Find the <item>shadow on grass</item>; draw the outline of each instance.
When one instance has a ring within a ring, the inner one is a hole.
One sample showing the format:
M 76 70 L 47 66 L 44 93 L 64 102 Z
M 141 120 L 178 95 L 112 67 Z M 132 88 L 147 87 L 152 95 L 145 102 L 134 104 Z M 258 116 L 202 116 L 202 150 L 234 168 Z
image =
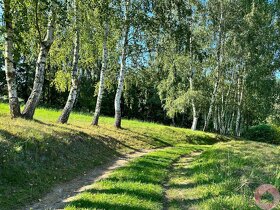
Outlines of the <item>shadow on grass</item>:
M 17 206 L 21 206 L 40 197 L 51 189 L 55 184 L 72 179 L 88 170 L 105 163 L 120 155 L 112 145 L 108 146 L 104 142 L 92 137 L 83 132 L 71 131 L 60 131 L 56 130 L 52 132 L 47 133 L 36 128 L 27 130 L 28 133 L 24 133 L 17 132 L 15 135 L 7 130 L 0 129 L 0 186 L 0 197 L 1 209 L 13 209 Z
M 195 208 L 191 208 L 195 205 L 199 204 L 199 203 L 212 198 L 212 196 L 204 196 L 206 197 L 191 199 L 174 199 L 170 202 L 169 203 L 168 207 L 173 207 L 175 209 L 180 209 L 184 210 L 189 209 L 193 209 Z
M 248 142 L 231 142 L 224 144 L 216 145 L 191 162 L 186 165 L 184 163 L 177 165 L 171 175 L 173 180 L 169 186 L 169 192 L 171 195 L 171 199 L 169 203 L 170 207 L 179 207 L 199 209 L 228 209 L 228 205 L 232 209 L 258 209 L 255 204 L 252 198 L 254 194 L 255 189 L 262 184 L 267 183 L 277 183 L 277 177 L 272 166 L 280 165 L 280 160 L 277 158 L 280 154 L 268 157 L 266 155 L 275 153 L 275 149 L 269 150 L 269 146 L 260 147 L 256 144 Z
M 135 135 L 140 136 L 144 139 L 152 139 L 151 143 L 152 142 L 156 142 L 158 143 L 154 145 L 156 146 L 159 145 L 167 147 L 168 146 L 173 146 L 172 144 L 157 137 L 156 137 L 149 135 L 145 134 L 135 131 L 134 131 L 131 129 L 125 128 L 123 129 L 133 134 L 137 134 Z
M 98 207 L 95 209 L 102 209 L 119 210 L 154 210 L 152 209 L 148 209 L 144 207 L 137 206 L 133 206 L 129 204 L 112 204 L 109 202 L 104 201 L 102 202 L 96 202 L 89 200 L 85 199 L 81 199 L 77 201 L 74 201 L 72 204 L 72 205 L 78 208 L 84 208 L 93 209 L 93 207 Z
M 96 189 L 88 190 L 89 193 L 94 194 L 128 194 L 128 193 L 133 196 L 135 196 L 139 198 L 144 200 L 159 201 L 162 199 L 162 195 L 158 193 L 154 192 L 146 192 L 143 190 L 138 189 L 122 188 L 119 186 L 115 186 L 114 188 L 106 189 Z M 114 182 L 113 180 L 112 182 Z
M 113 172 L 109 177 L 94 184 L 91 189 L 80 195 L 72 202 L 68 204 L 67 208 L 72 209 L 86 208 L 95 209 L 121 209 L 125 210 L 128 209 L 155 210 L 163 208 L 164 193 L 163 192 L 163 184 L 168 176 L 170 165 L 185 152 L 186 154 L 188 150 L 184 151 L 183 149 L 177 151 L 172 151 L 172 149 L 166 149 L 161 151 L 155 152 L 139 158 L 133 161 L 128 165 Z

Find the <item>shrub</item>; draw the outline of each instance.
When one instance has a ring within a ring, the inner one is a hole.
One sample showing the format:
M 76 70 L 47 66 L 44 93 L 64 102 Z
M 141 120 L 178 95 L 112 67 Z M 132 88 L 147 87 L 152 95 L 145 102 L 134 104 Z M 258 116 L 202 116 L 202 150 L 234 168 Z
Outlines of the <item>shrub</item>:
M 278 127 L 273 125 L 266 124 L 263 124 L 259 125 L 250 127 L 246 133 L 245 132 L 245 137 L 251 140 L 261 142 L 275 144 L 280 144 L 280 131 Z

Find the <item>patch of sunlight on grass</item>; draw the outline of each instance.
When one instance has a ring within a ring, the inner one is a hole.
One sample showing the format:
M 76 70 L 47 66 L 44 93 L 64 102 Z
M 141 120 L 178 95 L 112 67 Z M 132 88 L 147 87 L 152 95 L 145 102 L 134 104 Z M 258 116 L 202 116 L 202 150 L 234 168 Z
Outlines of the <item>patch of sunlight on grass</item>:
M 153 202 L 148 199 L 139 201 L 138 197 L 127 194 L 117 194 L 99 193 L 97 194 L 85 193 L 81 195 L 83 196 L 78 197 L 77 200 L 73 201 L 72 206 L 67 207 L 66 210 L 83 209 L 96 209 L 93 207 L 97 206 L 99 210 L 100 209 L 109 209 L 130 210 L 158 210 L 162 209 L 160 203 Z
M 198 209 L 209 210 L 231 209 L 247 210 L 254 209 L 258 209 L 255 204 L 253 204 L 252 198 L 250 198 L 248 199 L 252 202 L 244 201 L 244 196 L 240 195 L 233 195 L 231 196 L 223 196 L 215 198 L 210 199 L 206 201 L 200 205 L 195 206 L 194 208 Z
M 263 184 L 273 184 L 280 189 L 279 181 L 280 177 L 279 172 L 280 159 L 279 161 L 280 150 L 275 146 L 262 144 L 258 146 L 258 143 L 252 142 L 233 141 L 226 143 L 219 143 L 210 148 L 197 158 L 189 163 L 189 167 L 182 167 L 182 164 L 177 164 L 170 176 L 170 187 L 167 193 L 169 200 L 169 209 L 204 209 L 208 210 L 231 209 L 258 209 L 253 199 L 255 189 Z M 280 209 L 279 207 L 275 209 Z
M 10 119 L 9 108 L 7 104 L 0 103 L 0 197 L 1 209 L 13 209 L 28 203 L 39 198 L 43 194 L 47 192 L 56 184 L 70 180 L 97 166 L 105 163 L 121 155 L 145 149 L 149 149 L 173 146 L 191 143 L 196 144 L 207 144 L 211 145 L 221 140 L 229 140 L 226 138 L 220 139 L 217 135 L 208 133 L 196 132 L 186 129 L 165 126 L 153 123 L 142 122 L 135 120 L 123 120 L 123 129 L 115 129 L 113 125 L 114 119 L 109 117 L 100 117 L 100 126 L 96 127 L 90 126 L 92 119 L 91 114 L 73 112 L 70 117 L 68 124 L 64 125 L 58 124 L 57 120 L 60 114 L 60 110 L 40 108 L 36 109 L 34 120 L 14 119 Z
M 167 179 L 169 170 L 172 163 L 178 158 L 183 155 L 188 154 L 197 147 L 185 146 L 186 147 L 174 148 L 169 148 L 149 154 L 131 161 L 128 165 L 119 169 L 114 172 L 107 178 L 92 185 L 92 189 L 88 190 L 88 191 L 77 196 L 65 209 L 72 209 L 70 210 L 83 208 L 96 209 L 124 209 L 155 210 L 163 208 L 164 191 L 163 186 L 164 181 Z

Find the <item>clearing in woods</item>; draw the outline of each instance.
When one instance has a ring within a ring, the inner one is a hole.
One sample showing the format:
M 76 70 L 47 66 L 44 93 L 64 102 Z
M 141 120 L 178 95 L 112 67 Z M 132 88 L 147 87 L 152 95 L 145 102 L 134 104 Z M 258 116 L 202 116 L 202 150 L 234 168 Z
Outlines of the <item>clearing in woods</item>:
M 113 128 L 113 118 L 101 117 L 99 127 L 91 127 L 91 116 L 83 114 L 74 113 L 67 125 L 56 124 L 56 120 L 60 114 L 57 110 L 37 109 L 34 122 L 21 119 L 11 120 L 9 116 L 8 106 L 0 103 L 0 152 L 1 158 L 0 171 L 0 197 L 1 209 L 20 209 L 33 203 L 34 208 L 45 205 L 48 198 L 54 199 L 46 204 L 60 208 L 66 206 L 67 209 L 83 208 L 128 209 L 210 209 L 258 209 L 253 199 L 253 193 L 258 186 L 265 183 L 274 185 L 279 188 L 279 158 L 280 152 L 279 147 L 273 145 L 248 141 L 239 141 L 218 135 L 149 123 L 130 120 L 123 120 L 123 130 Z

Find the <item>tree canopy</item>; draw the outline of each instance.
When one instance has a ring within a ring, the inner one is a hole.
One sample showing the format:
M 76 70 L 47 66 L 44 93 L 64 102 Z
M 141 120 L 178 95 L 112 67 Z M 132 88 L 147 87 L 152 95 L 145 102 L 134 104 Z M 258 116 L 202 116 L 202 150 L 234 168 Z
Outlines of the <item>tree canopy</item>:
M 67 116 L 62 122 L 66 122 L 72 109 L 94 113 L 95 119 L 93 124 L 97 124 L 99 114 L 116 116 L 116 126 L 121 127 L 120 117 L 134 118 L 196 129 L 215 131 L 224 134 L 231 134 L 239 136 L 251 126 L 266 122 L 279 123 L 279 80 L 280 58 L 280 2 L 276 0 L 166 0 L 159 1 L 153 0 L 101 0 L 24 0 L 1 0 L 3 23 L 1 27 L 1 52 L 0 63 L 3 67 L 0 73 L 0 95 L 3 100 L 9 99 L 12 117 L 21 117 L 32 118 L 37 105 L 63 109 Z M 27 103 L 23 111 L 19 112 L 19 103 Z

